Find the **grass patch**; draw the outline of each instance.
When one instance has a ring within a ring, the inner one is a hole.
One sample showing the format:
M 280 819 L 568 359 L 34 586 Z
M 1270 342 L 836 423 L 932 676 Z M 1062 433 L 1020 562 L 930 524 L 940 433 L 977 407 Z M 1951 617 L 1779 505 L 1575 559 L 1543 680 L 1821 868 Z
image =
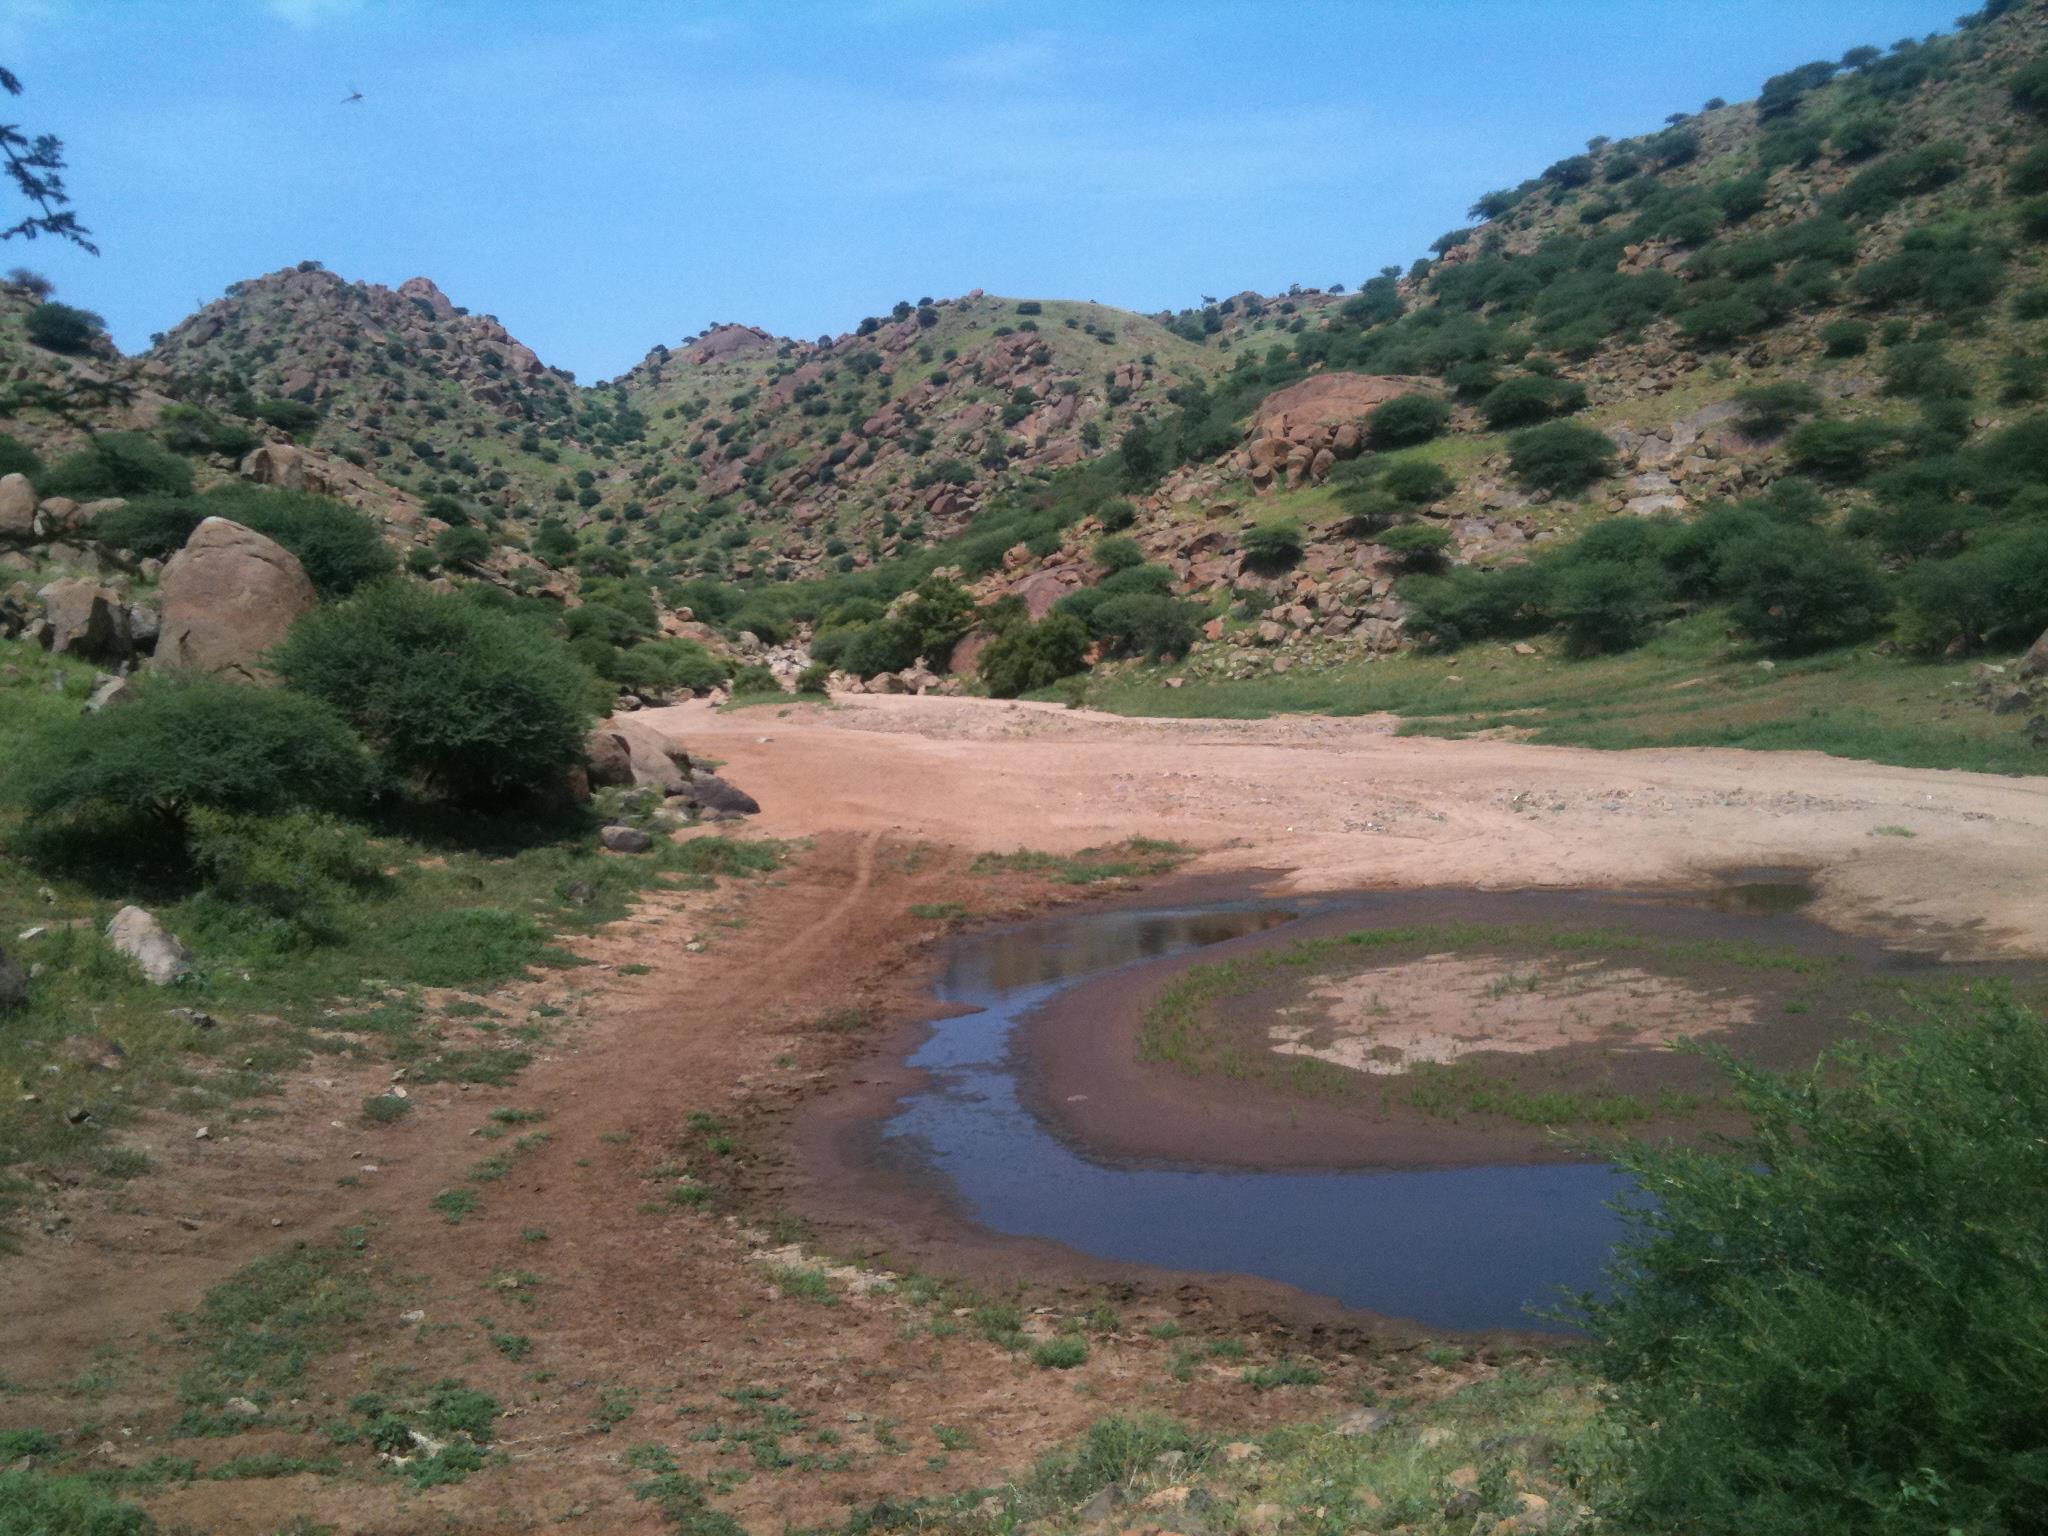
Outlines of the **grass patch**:
M 774 1265 L 767 1268 L 768 1278 L 788 1297 L 824 1306 L 838 1306 L 840 1298 L 828 1275 L 819 1270 L 793 1265 Z
M 1075 1368 L 1085 1363 L 1090 1353 L 1086 1341 L 1078 1337 L 1066 1336 L 1042 1342 L 1031 1351 L 1032 1362 L 1042 1369 L 1063 1370 Z
M 1280 1360 L 1264 1366 L 1248 1368 L 1241 1375 L 1243 1382 L 1256 1390 L 1265 1391 L 1281 1387 L 1320 1385 L 1323 1380 L 1322 1372 L 1306 1363 L 1288 1360 Z
M 1011 853 L 983 853 L 974 860 L 970 870 L 978 875 L 1010 873 L 1042 876 L 1060 884 L 1084 886 L 1109 881 L 1157 877 L 1171 872 L 1190 858 L 1193 852 L 1179 843 L 1137 837 L 1118 844 L 1082 850 L 1070 856 L 1023 848 Z
M 375 1124 L 393 1124 L 410 1114 L 414 1106 L 409 1098 L 387 1093 L 370 1096 L 364 1099 L 362 1105 L 362 1112 L 365 1119 Z
M 180 1377 L 179 1394 L 184 1403 L 216 1408 L 232 1396 L 246 1396 L 260 1404 L 299 1382 L 309 1361 L 349 1341 L 376 1297 L 366 1233 L 352 1229 L 328 1246 L 302 1245 L 257 1261 L 206 1293 L 197 1311 L 172 1319 L 198 1358 Z

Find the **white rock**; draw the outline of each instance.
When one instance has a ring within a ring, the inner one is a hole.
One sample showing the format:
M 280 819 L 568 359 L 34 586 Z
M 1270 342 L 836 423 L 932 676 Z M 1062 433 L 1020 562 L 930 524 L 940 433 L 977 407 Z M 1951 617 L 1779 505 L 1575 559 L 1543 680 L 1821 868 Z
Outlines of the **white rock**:
M 128 906 L 121 909 L 109 923 L 105 936 L 116 951 L 134 960 L 150 982 L 159 986 L 175 982 L 192 971 L 190 952 L 176 936 L 170 933 L 154 915 L 139 907 Z

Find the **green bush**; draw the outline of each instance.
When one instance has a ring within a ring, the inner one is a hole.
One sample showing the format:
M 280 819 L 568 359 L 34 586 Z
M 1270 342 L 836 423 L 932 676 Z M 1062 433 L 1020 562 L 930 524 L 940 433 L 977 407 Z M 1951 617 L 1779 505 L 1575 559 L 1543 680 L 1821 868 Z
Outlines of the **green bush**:
M 1455 481 L 1438 465 L 1422 459 L 1398 459 L 1386 464 L 1377 478 L 1378 489 L 1405 506 L 1423 506 L 1442 500 L 1455 490 Z
M 807 695 L 824 695 L 828 693 L 829 680 L 833 669 L 827 662 L 815 661 L 803 668 L 797 677 L 795 685 L 797 693 Z
M 1909 197 L 1923 195 L 1959 177 L 1966 163 L 1962 146 L 1944 140 L 1895 153 L 1863 170 L 1829 201 L 1828 211 L 1842 218 L 1867 217 L 1882 213 Z
M 436 538 L 433 546 L 436 560 L 445 567 L 460 569 L 473 569 L 484 564 L 491 552 L 491 543 L 487 533 L 475 526 L 457 526 L 444 529 Z
M 982 653 L 976 670 L 992 696 L 1005 699 L 1047 687 L 1058 680 L 1083 670 L 1091 638 L 1087 625 L 1070 614 L 1056 613 L 1033 625 L 1015 625 L 994 639 Z
M 263 439 L 242 424 L 225 422 L 212 412 L 199 407 L 179 404 L 165 407 L 158 420 L 158 428 L 166 446 L 175 452 L 191 456 L 221 455 L 239 459 L 254 449 Z
M 1915 649 L 1938 650 L 1956 639 L 1973 648 L 2001 641 L 2022 646 L 2048 628 L 2048 528 L 2011 530 L 1951 558 L 1918 562 L 1903 578 L 1902 639 Z
M 206 883 L 202 905 L 229 905 L 262 926 L 282 949 L 338 939 L 349 900 L 384 883 L 383 861 L 358 829 L 324 814 L 299 812 L 267 817 L 237 815 L 201 808 L 188 816 L 188 841 L 194 865 Z
M 2048 1032 L 2038 1018 L 1997 989 L 1893 1038 L 1835 1048 L 1810 1073 L 1791 1079 L 1725 1062 L 1750 1131 L 1715 1152 L 1640 1142 L 1619 1154 L 1645 1197 L 1629 1208 L 1633 1235 L 1616 1256 L 1614 1298 L 1584 1308 L 1628 1451 L 1616 1461 L 1626 1492 L 1612 1516 L 1628 1528 L 1729 1536 L 1900 1536 L 2032 1530 L 2048 1500 L 2048 1452 L 2043 1449 L 2038 1405 L 2048 1400 L 2048 1163 Z
M 2006 186 L 2008 192 L 2017 196 L 2025 196 L 2048 193 L 2048 145 L 2038 145 L 2016 162 L 2008 172 Z
M 1125 536 L 1109 535 L 1097 540 L 1092 551 L 1095 562 L 1113 573 L 1141 565 L 1145 562 L 1144 553 L 1135 540 Z
M 1443 576 L 1419 575 L 1400 582 L 1399 594 L 1410 607 L 1410 628 L 1435 649 L 1454 649 L 1472 639 L 1534 632 L 1544 626 L 1545 571 L 1534 562 L 1496 567 L 1463 567 Z
M 1573 412 L 1583 407 L 1587 398 L 1583 387 L 1573 382 L 1534 374 L 1524 374 L 1506 380 L 1487 393 L 1478 407 L 1489 427 L 1497 430 L 1528 425 Z
M 393 774 L 452 799 L 484 800 L 510 792 L 551 792 L 579 758 L 589 719 L 590 677 L 561 640 L 524 618 L 491 610 L 460 595 L 439 594 L 402 581 L 387 581 L 301 618 L 272 660 L 291 687 L 327 704 L 355 727 Z
M 1242 548 L 1246 564 L 1253 569 L 1268 574 L 1276 574 L 1290 568 L 1300 560 L 1304 550 L 1304 537 L 1299 524 L 1292 519 L 1282 518 L 1257 525 L 1242 536 Z
M 199 807 L 260 816 L 305 806 L 344 806 L 361 798 L 371 787 L 370 763 L 360 743 L 326 704 L 287 692 L 174 675 L 144 677 L 131 703 L 64 722 L 42 734 L 8 778 L 8 793 L 35 818 L 96 808 L 178 822 Z
M 88 352 L 105 331 L 105 321 L 97 314 L 56 302 L 45 302 L 28 312 L 23 323 L 29 339 L 41 348 L 67 354 L 78 354 Z
M 1156 593 L 1134 593 L 1111 597 L 1096 607 L 1089 621 L 1091 631 L 1103 640 L 1112 654 L 1141 655 L 1154 660 L 1185 654 L 1199 637 L 1204 616 L 1200 607 Z
M 760 693 L 779 693 L 783 691 L 779 680 L 769 667 L 759 664 L 752 664 L 739 668 L 732 676 L 732 691 L 734 695 Z
M 1742 631 L 1768 648 L 1785 651 L 1806 651 L 1849 643 L 1873 633 L 1890 610 L 1891 600 L 1879 570 L 1867 556 L 1838 538 L 1802 525 L 1776 525 L 1736 541 L 1725 551 L 1721 585 L 1731 601 L 1731 618 Z
M 46 496 L 64 496 L 79 500 L 159 494 L 186 496 L 193 490 L 192 466 L 145 434 L 132 432 L 97 433 L 85 447 L 49 468 L 39 489 Z
M 1378 407 L 1367 420 L 1367 438 L 1374 448 L 1384 450 L 1420 444 L 1438 436 L 1448 424 L 1451 410 L 1444 402 L 1428 395 L 1413 394 L 1398 397 Z
M 1612 472 L 1615 450 L 1613 442 L 1596 429 L 1569 422 L 1552 422 L 1515 433 L 1509 443 L 1511 465 L 1518 480 L 1526 487 L 1565 496 L 1574 495 Z
M 337 500 L 309 493 L 229 483 L 200 495 L 141 496 L 99 515 L 94 524 L 95 538 L 140 556 L 165 559 L 180 547 L 207 516 L 220 516 L 269 537 L 294 554 L 323 598 L 338 598 L 393 572 L 396 561 L 369 516 Z
M 1893 431 L 1881 421 L 1861 420 L 1857 421 L 1813 421 L 1796 428 L 1787 440 L 1786 451 L 1793 466 L 1802 472 L 1840 483 L 1852 483 L 1867 476 L 1876 466 L 1876 460 L 1893 441 Z
M 2036 242 L 2048 241 L 2048 197 L 2035 197 L 2022 202 L 2015 208 L 2015 225 L 2024 239 Z
M 1448 529 L 1425 523 L 1412 523 L 1391 528 L 1378 535 L 1375 541 L 1407 573 L 1426 573 L 1440 570 L 1456 541 Z
M 10 434 L 0 433 L 0 475 L 20 473 L 34 480 L 42 474 L 42 460 L 27 444 Z
M 1822 327 L 1820 334 L 1826 356 L 1839 358 L 1863 355 L 1868 350 L 1871 327 L 1860 321 L 1844 319 L 1830 322 Z
M 1568 650 L 1577 656 L 1630 650 L 1648 638 L 1666 606 L 1663 571 L 1653 564 L 1608 558 L 1581 558 L 1566 562 L 1555 572 L 1549 596 L 1550 609 L 1564 633 Z
M 85 1478 L 52 1476 L 32 1469 L 0 1470 L 0 1536 L 150 1536 L 158 1527 L 139 1507 L 119 1501 Z
M 2038 115 L 2048 115 L 2048 58 L 2034 60 L 2015 72 L 2008 84 L 2014 105 L 2022 111 Z
M 1822 401 L 1812 386 L 1797 381 L 1784 381 L 1745 389 L 1735 397 L 1741 411 L 1736 419 L 1739 430 L 1751 437 L 1775 436 L 1801 417 L 1820 412 Z
M 1692 344 L 1708 347 L 1729 346 L 1762 328 L 1769 322 L 1770 316 L 1760 305 L 1742 294 L 1729 294 L 1721 297 L 1704 299 L 1681 311 L 1677 317 L 1681 332 Z

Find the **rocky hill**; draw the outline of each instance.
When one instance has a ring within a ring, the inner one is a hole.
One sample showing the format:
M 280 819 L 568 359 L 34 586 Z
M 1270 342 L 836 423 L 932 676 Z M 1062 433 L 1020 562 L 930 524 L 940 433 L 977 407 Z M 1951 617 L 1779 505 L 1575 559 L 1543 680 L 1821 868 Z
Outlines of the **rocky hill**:
M 1736 502 L 1752 508 L 1704 525 L 1799 524 L 1768 552 L 1791 587 L 1828 586 L 1842 622 L 1730 623 L 1765 651 L 1887 635 L 1909 647 L 1967 651 L 2021 643 L 2043 610 L 2019 577 L 1973 609 L 1941 591 L 2034 566 L 2034 441 L 2048 384 L 2043 48 L 2048 12 L 2035 4 L 1993 4 L 1947 36 L 1863 48 L 1774 77 L 1754 103 L 1712 103 L 1632 138 L 1596 140 L 1515 187 L 1485 194 L 1429 254 L 1358 287 L 1239 294 L 1149 318 L 1086 303 L 968 296 L 903 302 L 837 336 L 797 341 L 733 322 L 654 350 L 620 378 L 585 388 L 421 277 L 393 289 L 346 281 L 311 263 L 243 283 L 160 339 L 134 370 L 140 404 L 106 423 L 150 430 L 170 404 L 228 425 L 201 473 L 335 491 L 381 517 L 416 569 L 577 603 L 596 594 L 633 614 L 596 624 L 627 650 L 640 638 L 787 642 L 785 673 L 813 654 L 876 686 L 928 686 L 1005 634 L 1064 612 L 1087 630 L 1008 682 L 1186 656 L 1180 676 L 1232 681 L 1484 638 L 1560 641 L 1575 654 L 1628 648 L 1673 619 L 1716 609 L 1789 613 L 1784 595 L 1741 588 L 1719 543 L 1707 556 L 1666 550 L 1664 528 Z M 490 542 L 449 565 L 434 550 L 468 523 Z M 913 588 L 966 588 L 906 625 Z M 0 331 L 18 376 L 52 362 Z M 115 368 L 106 348 L 58 368 Z M 25 436 L 73 432 L 25 414 Z M 1586 535 L 1623 516 L 1639 533 Z

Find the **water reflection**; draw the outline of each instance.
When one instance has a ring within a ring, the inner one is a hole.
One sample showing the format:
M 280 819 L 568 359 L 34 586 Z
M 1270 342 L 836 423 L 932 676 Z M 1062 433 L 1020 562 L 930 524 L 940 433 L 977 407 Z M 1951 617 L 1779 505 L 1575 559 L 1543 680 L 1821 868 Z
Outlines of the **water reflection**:
M 1600 1165 L 1511 1166 L 1429 1172 L 1229 1172 L 1107 1164 L 1086 1158 L 1061 1143 L 1021 1105 L 1008 1059 L 1009 1034 L 1018 1019 L 1061 990 L 1106 971 L 1270 928 L 1291 915 L 1275 907 L 1240 907 L 1102 914 L 1053 921 L 970 939 L 957 946 L 939 991 L 946 1000 L 979 1010 L 943 1022 L 911 1061 L 931 1073 L 931 1088 L 906 1100 L 885 1134 L 915 1138 L 953 1183 L 976 1221 L 1004 1233 L 1050 1238 L 1098 1256 L 1173 1268 L 1261 1275 L 1381 1313 L 1452 1328 L 1545 1327 L 1528 1309 L 1553 1304 L 1564 1290 L 1595 1290 L 1619 1220 L 1605 1205 L 1622 1187 L 1614 1171 Z

